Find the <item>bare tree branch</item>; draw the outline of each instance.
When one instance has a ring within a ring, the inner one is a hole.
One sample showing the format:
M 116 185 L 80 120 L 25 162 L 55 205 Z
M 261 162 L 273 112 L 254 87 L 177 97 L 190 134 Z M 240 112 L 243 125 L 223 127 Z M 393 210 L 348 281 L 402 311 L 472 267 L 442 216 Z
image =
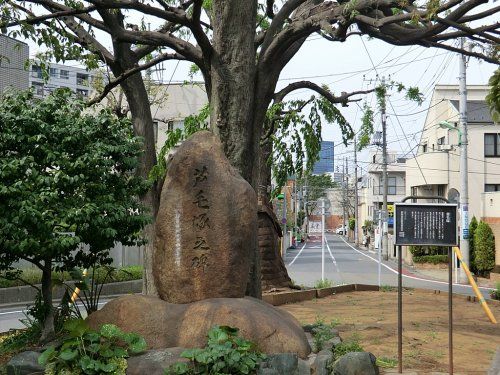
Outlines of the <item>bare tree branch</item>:
M 160 55 L 144 64 L 135 67 L 126 71 L 107 84 L 106 85 L 101 93 L 95 98 L 89 101 L 87 104 L 89 106 L 96 104 L 103 100 L 113 88 L 117 87 L 118 85 L 129 77 L 140 72 L 149 68 L 163 61 L 170 60 L 186 60 L 182 55 L 175 53 L 171 54 L 164 54 Z

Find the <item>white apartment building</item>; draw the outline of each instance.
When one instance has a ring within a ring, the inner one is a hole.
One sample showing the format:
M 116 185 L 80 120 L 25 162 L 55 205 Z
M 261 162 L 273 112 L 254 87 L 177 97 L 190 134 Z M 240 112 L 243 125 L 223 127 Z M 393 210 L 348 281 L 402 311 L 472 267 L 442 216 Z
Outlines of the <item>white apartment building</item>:
M 461 188 L 460 171 L 460 155 L 458 126 L 459 116 L 459 85 L 436 85 L 421 136 L 417 153 L 415 158 L 407 160 L 406 179 L 406 195 L 443 196 L 458 204 Z M 488 86 L 471 85 L 467 87 L 468 149 L 468 182 L 469 204 L 469 220 L 474 216 L 479 220 L 488 221 L 496 235 L 497 247 L 496 265 L 500 265 L 500 124 L 493 122 L 485 97 L 489 90 Z M 442 120 L 452 124 L 454 128 L 442 128 L 439 124 Z
M 97 77 L 97 72 L 90 72 L 82 68 L 66 65 L 51 63 L 48 70 L 49 76 L 47 81 L 45 83 L 41 67 L 37 65 L 32 65 L 29 76 L 30 76 L 30 86 L 34 88 L 35 95 L 39 97 L 45 96 L 57 88 L 69 88 L 74 92 L 84 98 L 90 97 L 93 91 L 93 80 Z
M 362 227 L 366 221 L 377 221 L 376 213 L 382 209 L 383 201 L 383 186 L 382 173 L 383 159 L 381 150 L 370 151 L 367 167 L 367 172 L 358 185 L 359 203 L 358 207 L 359 223 L 358 227 L 359 233 L 359 238 L 362 238 Z M 387 169 L 388 173 L 388 196 L 387 201 L 390 206 L 397 202 L 400 202 L 406 195 L 406 179 L 405 175 L 406 159 L 394 151 L 388 151 L 387 159 L 388 163 Z M 389 217 L 389 232 L 392 232 L 392 217 Z

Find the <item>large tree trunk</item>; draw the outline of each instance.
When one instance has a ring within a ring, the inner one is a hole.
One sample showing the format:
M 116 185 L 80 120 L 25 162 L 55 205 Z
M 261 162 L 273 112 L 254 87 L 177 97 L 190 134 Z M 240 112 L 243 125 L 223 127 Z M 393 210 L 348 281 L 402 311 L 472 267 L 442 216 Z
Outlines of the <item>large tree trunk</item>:
M 272 153 L 272 144 L 269 140 L 261 149 L 261 156 L 259 164 L 259 216 L 258 243 L 261 260 L 261 284 L 263 290 L 270 290 L 274 288 L 292 287 L 293 285 L 288 273 L 281 254 L 279 237 L 284 237 L 277 218 L 273 211 L 270 198 L 271 178 L 271 167 L 268 162 L 268 160 Z
M 152 168 L 157 163 L 152 115 L 147 91 L 142 77 L 140 73 L 130 77 L 121 84 L 121 86 L 126 97 L 129 107 L 135 135 L 143 138 L 144 142 L 144 152 L 140 159 L 137 174 L 143 178 L 147 179 Z M 144 228 L 144 234 L 147 241 L 144 247 L 143 266 L 143 294 L 156 296 L 157 292 L 152 273 L 152 265 L 153 249 L 155 234 L 155 223 L 159 205 L 159 191 L 161 186 L 161 182 L 156 182 L 146 194 L 141 198 L 142 202 L 147 208 L 151 209 L 152 222 Z M 115 68 L 114 75 L 120 74 L 121 69 L 126 70 L 137 63 L 132 55 L 127 53 L 127 58 L 123 66 Z
M 51 341 L 55 337 L 54 318 L 54 311 L 52 303 L 53 296 L 52 291 L 52 264 L 51 260 L 47 260 L 44 262 L 44 266 L 42 270 L 42 281 L 41 290 L 43 303 L 46 309 L 46 313 L 44 319 L 42 323 L 42 330 L 40 340 L 41 343 L 45 343 Z
M 213 51 L 210 62 L 210 80 L 211 127 L 213 131 L 222 141 L 225 153 L 231 163 L 240 173 L 255 189 L 257 186 L 260 128 L 254 126 L 256 68 L 255 63 L 256 55 L 254 45 L 257 1 L 253 0 L 242 1 L 238 0 L 213 0 L 214 27 L 213 34 Z M 260 263 L 257 248 L 257 231 L 255 231 L 255 238 L 249 246 L 251 253 L 251 269 L 248 282 L 247 294 L 257 298 L 261 298 L 260 275 Z

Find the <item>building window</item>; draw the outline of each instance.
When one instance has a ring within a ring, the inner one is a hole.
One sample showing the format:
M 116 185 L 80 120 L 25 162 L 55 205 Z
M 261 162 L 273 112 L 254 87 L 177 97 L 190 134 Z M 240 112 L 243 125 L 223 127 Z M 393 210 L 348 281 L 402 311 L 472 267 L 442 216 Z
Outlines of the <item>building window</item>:
M 55 77 L 53 78 L 57 77 L 57 69 L 55 68 L 49 68 L 49 71 L 50 77 Z
M 89 75 L 87 74 L 77 73 L 77 85 L 84 86 L 88 86 L 89 84 Z
M 500 134 L 495 133 L 493 134 L 484 134 L 484 156 L 487 157 L 496 157 L 500 156 Z
M 81 96 L 82 97 L 88 97 L 88 92 L 89 94 L 88 90 L 81 89 L 77 89 L 76 91 L 77 95 Z
M 427 144 L 423 144 L 422 147 L 422 152 L 425 153 L 426 153 L 428 148 Z
M 491 192 L 500 191 L 500 184 L 485 184 L 485 192 Z
M 396 190 L 397 192 L 396 185 L 396 177 L 388 177 L 388 194 L 391 195 L 396 195 Z
M 31 77 L 32 75 L 32 77 L 41 79 L 42 77 L 42 70 L 40 66 L 33 65 L 31 69 L 32 69 Z
M 437 139 L 437 143 L 438 145 L 442 145 L 445 144 L 445 137 L 444 136 Z
M 445 185 L 438 185 L 437 194 L 438 196 L 443 197 L 445 196 Z
M 69 79 L 69 71 L 67 70 L 60 70 L 60 78 L 63 79 L 67 79 L 65 80 Z
M 43 96 L 44 88 L 44 87 L 43 83 L 36 82 L 32 82 L 32 86 L 34 90 L 35 95 L 42 96 Z

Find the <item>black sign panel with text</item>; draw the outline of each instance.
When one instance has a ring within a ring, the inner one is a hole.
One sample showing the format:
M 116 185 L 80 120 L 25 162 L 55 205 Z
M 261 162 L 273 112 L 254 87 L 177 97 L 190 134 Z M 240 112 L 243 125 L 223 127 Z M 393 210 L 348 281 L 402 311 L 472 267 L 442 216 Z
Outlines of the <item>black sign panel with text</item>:
M 448 246 L 457 246 L 457 204 L 429 204 L 407 203 L 396 203 L 394 211 L 394 225 L 395 245 L 425 245 Z

